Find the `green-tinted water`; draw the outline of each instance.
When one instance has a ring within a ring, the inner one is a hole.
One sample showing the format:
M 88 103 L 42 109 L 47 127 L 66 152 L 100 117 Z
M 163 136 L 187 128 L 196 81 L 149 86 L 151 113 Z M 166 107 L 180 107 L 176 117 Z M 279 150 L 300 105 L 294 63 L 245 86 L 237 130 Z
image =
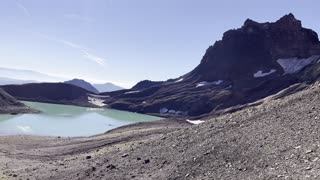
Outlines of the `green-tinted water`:
M 111 129 L 116 128 L 121 126 L 138 122 L 153 121 L 161 118 L 151 116 L 133 113 L 121 111 L 105 109 L 96 109 L 65 105 L 59 105 L 43 103 L 28 102 L 24 102 L 27 106 L 43 111 L 39 114 L 9 115 L 0 115 L 0 135 L 18 135 L 25 134 L 30 135 L 53 136 L 62 136 L 66 137 L 83 136 L 89 136 L 105 132 Z

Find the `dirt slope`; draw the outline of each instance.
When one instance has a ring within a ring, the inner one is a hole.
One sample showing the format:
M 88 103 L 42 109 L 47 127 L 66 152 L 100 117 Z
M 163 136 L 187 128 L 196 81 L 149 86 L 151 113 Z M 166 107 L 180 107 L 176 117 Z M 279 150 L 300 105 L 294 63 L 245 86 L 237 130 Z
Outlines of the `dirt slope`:
M 320 85 L 317 83 L 297 93 L 275 100 L 271 97 L 265 99 L 261 105 L 244 109 L 234 113 L 223 115 L 196 126 L 190 126 L 179 121 L 163 121 L 124 127 L 96 137 L 68 139 L 61 138 L 17 137 L 0 137 L 0 168 L 2 179 L 122 179 L 249 179 L 320 179 L 320 146 L 319 142 L 320 138 L 320 106 Z

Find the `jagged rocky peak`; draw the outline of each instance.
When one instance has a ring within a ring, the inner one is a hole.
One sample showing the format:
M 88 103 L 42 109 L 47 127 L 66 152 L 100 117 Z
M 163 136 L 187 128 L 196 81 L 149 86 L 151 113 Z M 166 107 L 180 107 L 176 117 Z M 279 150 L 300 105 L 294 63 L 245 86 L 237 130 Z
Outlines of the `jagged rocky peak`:
M 244 23 L 243 27 L 244 25 L 244 27 L 256 25 L 259 23 L 248 18 Z
M 222 40 L 218 41 L 212 46 L 209 47 L 204 56 L 200 64 L 190 75 L 191 76 L 199 81 L 215 81 L 219 80 L 230 81 L 237 81 L 254 77 L 255 73 L 260 72 L 263 74 L 273 71 L 272 75 L 282 75 L 286 71 L 276 60 L 283 59 L 296 58 L 301 59 L 308 58 L 314 55 L 320 55 L 320 45 L 317 33 L 309 29 L 302 27 L 301 21 L 297 20 L 292 13 L 284 16 L 275 22 L 270 22 L 260 23 L 250 19 L 246 20 L 241 28 L 230 30 L 224 33 Z
M 294 15 L 292 13 L 288 13 L 290 14 L 284 16 L 277 21 L 276 23 L 279 25 L 281 25 L 285 27 L 285 26 L 289 26 L 291 27 L 293 26 L 300 27 L 301 29 L 302 25 L 301 21 L 296 19 Z

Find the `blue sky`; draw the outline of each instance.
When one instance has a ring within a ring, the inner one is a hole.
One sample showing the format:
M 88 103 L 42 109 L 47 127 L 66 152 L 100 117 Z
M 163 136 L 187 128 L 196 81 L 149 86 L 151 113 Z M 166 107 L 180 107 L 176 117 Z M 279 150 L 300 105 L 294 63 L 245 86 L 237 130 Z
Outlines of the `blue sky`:
M 222 35 L 226 30 L 240 27 L 247 18 L 262 22 L 276 20 L 285 14 L 292 12 L 298 19 L 302 20 L 304 26 L 320 32 L 319 11 L 320 4 L 319 0 L 270 0 L 266 1 L 248 0 L 237 1 L 233 0 L 216 1 L 212 0 L 1 0 L 0 13 L 1 30 L 0 35 L 0 67 L 6 67 L 33 70 L 48 74 L 70 78 L 76 77 L 95 82 L 114 82 L 120 85 L 128 87 L 143 79 L 160 80 L 165 80 L 169 78 L 175 78 L 188 72 L 198 65 L 206 49 L 217 40 L 221 39 Z

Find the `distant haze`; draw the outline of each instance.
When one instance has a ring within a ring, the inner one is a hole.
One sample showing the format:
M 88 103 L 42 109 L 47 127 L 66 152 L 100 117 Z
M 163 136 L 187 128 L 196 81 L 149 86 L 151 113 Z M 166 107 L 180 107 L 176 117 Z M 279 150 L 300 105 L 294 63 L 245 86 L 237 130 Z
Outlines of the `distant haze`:
M 0 85 L 15 84 L 24 84 L 28 83 L 45 82 L 63 82 L 69 79 L 66 77 L 61 77 L 52 75 L 48 75 L 43 73 L 38 72 L 29 70 L 18 69 L 6 68 L 1 68 L 0 66 Z M 122 87 L 113 84 L 108 82 L 104 82 L 106 83 L 96 84 L 99 88 L 100 88 L 108 91 L 100 91 L 103 92 L 112 91 L 122 89 Z M 93 80 L 92 84 L 98 82 L 94 81 Z M 111 90 L 106 90 L 109 89 Z
M 111 83 L 106 83 L 104 84 L 93 84 L 94 87 L 100 92 L 108 92 L 120 90 L 124 89 L 124 88 Z

